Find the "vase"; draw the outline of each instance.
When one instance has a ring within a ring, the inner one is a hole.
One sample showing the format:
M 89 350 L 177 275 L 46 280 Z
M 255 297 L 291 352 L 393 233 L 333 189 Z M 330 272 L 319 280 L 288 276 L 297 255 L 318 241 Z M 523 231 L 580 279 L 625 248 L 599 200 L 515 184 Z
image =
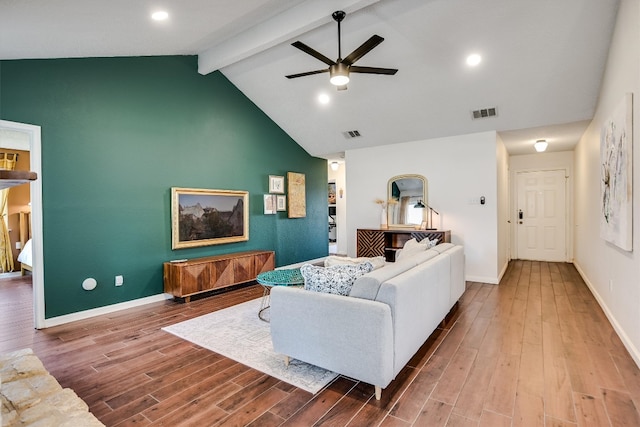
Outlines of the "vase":
M 380 228 L 383 229 L 387 229 L 388 225 L 387 214 L 387 212 L 385 208 L 382 208 L 380 216 Z

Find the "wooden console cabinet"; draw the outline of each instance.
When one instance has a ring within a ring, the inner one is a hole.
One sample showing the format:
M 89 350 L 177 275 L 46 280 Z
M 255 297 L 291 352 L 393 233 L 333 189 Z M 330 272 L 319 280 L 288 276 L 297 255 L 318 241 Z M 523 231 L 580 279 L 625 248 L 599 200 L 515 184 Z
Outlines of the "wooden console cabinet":
M 273 270 L 275 263 L 275 253 L 271 251 L 249 251 L 192 259 L 180 262 L 167 262 L 163 263 L 164 291 L 171 294 L 175 297 L 184 298 L 188 303 L 191 295 L 209 291 L 255 280 L 258 274 L 265 271 Z
M 420 241 L 427 237 L 431 240 L 438 239 L 440 243 L 451 242 L 451 235 L 449 230 L 423 230 L 401 229 L 357 229 L 357 257 L 369 257 L 384 256 L 387 262 L 395 262 L 395 255 L 397 251 L 403 247 L 405 242 L 413 238 Z

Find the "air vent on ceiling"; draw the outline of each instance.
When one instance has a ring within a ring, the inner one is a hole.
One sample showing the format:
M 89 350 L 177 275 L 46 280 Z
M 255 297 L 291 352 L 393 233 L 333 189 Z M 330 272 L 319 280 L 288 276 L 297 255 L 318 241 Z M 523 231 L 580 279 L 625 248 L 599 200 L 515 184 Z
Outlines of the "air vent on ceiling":
M 361 136 L 360 132 L 357 130 L 349 130 L 351 131 L 347 131 L 343 132 L 343 134 L 347 139 L 356 138 Z
M 490 107 L 488 108 L 480 109 L 472 111 L 472 117 L 475 121 L 475 119 L 479 119 L 497 116 L 497 108 L 495 107 Z

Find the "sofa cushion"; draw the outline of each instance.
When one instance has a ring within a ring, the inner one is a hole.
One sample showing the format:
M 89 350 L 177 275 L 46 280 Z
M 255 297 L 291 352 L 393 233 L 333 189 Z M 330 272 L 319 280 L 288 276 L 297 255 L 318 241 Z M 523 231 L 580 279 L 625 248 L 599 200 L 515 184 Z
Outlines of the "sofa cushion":
M 324 262 L 324 267 L 329 267 L 335 265 L 349 265 L 360 264 L 364 262 L 370 262 L 373 266 L 373 270 L 383 267 L 385 264 L 385 259 L 383 256 L 373 257 L 364 257 L 354 258 L 342 256 L 328 256 Z
M 438 253 L 442 253 L 449 250 L 450 249 L 454 246 L 452 243 L 442 243 L 438 245 L 433 247 L 432 250 L 434 250 L 438 252 Z
M 408 258 L 406 262 L 401 262 L 389 263 L 383 268 L 378 269 L 362 276 L 355 280 L 348 296 L 365 299 L 375 300 L 381 284 L 387 280 L 400 274 L 410 269 L 416 265 L 414 261 Z
M 412 256 L 403 258 L 403 262 L 404 261 L 412 262 L 416 266 L 421 263 L 425 262 L 439 255 L 439 252 L 435 251 L 434 252 L 433 248 L 427 250 L 415 253 Z
M 369 261 L 364 263 L 352 265 L 336 265 L 328 267 L 320 267 L 309 264 L 305 264 L 301 266 L 300 270 L 305 282 L 304 289 L 317 292 L 321 292 L 342 295 L 349 295 L 353 284 L 356 279 L 373 270 L 373 266 Z

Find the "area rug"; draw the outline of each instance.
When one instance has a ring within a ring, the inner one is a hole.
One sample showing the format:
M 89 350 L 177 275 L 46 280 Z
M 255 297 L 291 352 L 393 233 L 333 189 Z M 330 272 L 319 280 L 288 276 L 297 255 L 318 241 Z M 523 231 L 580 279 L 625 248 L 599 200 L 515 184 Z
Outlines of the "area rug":
M 283 356 L 274 352 L 271 340 L 269 323 L 259 320 L 258 315 L 261 298 L 247 302 L 192 319 L 166 327 L 162 329 L 181 338 L 220 354 L 278 379 L 315 394 L 332 381 L 339 374 L 296 360 L 292 359 L 288 367 L 285 366 Z

